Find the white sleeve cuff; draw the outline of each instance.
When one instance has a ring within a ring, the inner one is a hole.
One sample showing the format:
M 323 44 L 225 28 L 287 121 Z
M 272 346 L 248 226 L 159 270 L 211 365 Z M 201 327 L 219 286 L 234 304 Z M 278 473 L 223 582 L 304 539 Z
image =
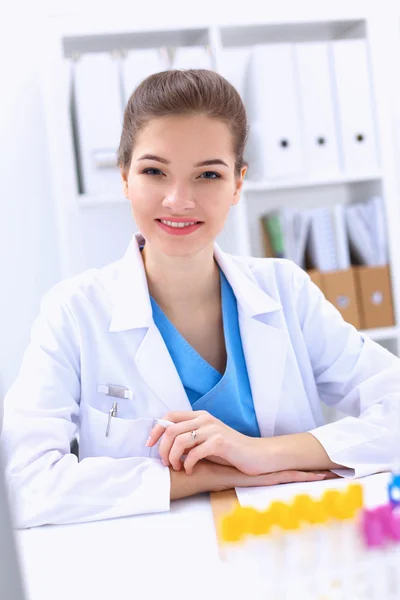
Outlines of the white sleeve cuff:
M 309 431 L 321 444 L 332 461 L 344 468 L 330 469 L 339 476 L 351 479 L 391 470 L 392 462 L 388 432 L 385 428 L 377 426 L 353 417 L 346 417 L 336 422 L 327 424 Z

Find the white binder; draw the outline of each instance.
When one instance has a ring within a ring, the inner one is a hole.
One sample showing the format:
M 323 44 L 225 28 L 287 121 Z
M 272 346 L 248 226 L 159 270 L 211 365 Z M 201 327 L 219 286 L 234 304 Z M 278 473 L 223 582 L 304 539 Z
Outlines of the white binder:
M 311 211 L 311 224 L 309 249 L 313 266 L 322 272 L 327 272 L 350 268 L 350 262 L 349 244 L 346 229 L 344 207 L 338 205 L 333 207 L 319 207 Z
M 290 44 L 269 44 L 255 46 L 252 53 L 249 70 L 249 89 L 248 108 L 250 123 L 259 123 L 260 131 L 255 137 L 264 139 L 264 150 L 259 158 L 261 165 L 262 177 L 267 180 L 282 179 L 304 175 L 304 155 L 300 124 L 298 88 L 296 84 L 294 65 L 294 46 Z
M 113 58 L 110 54 L 102 53 L 84 55 L 77 61 L 74 71 L 75 95 L 75 109 L 81 173 L 84 192 L 88 194 L 121 194 L 121 178 L 116 163 L 121 130 L 122 110 L 118 59 Z
M 340 171 L 337 136 L 334 114 L 334 106 L 330 71 L 329 48 L 327 43 L 313 42 L 296 44 L 295 49 L 299 85 L 307 169 L 308 176 L 337 175 Z
M 376 169 L 378 165 L 378 156 L 374 117 L 372 90 L 370 76 L 367 43 L 362 39 L 355 40 L 339 40 L 331 43 L 334 76 L 343 155 L 344 170 L 349 174 L 355 175 Z
M 161 53 L 158 49 L 138 49 L 129 51 L 122 62 L 122 73 L 125 104 L 133 92 L 140 83 L 151 74 L 165 70 L 167 66 L 163 61 Z
M 189 46 L 187 47 L 180 47 L 176 48 L 173 54 L 173 58 L 171 68 L 174 69 L 212 69 L 211 55 L 206 47 L 202 46 Z
M 246 103 L 247 97 L 247 82 L 251 52 L 251 48 L 247 47 L 234 47 L 232 48 L 225 48 L 221 51 L 219 61 L 219 73 L 229 81 L 236 89 L 240 95 L 244 103 Z

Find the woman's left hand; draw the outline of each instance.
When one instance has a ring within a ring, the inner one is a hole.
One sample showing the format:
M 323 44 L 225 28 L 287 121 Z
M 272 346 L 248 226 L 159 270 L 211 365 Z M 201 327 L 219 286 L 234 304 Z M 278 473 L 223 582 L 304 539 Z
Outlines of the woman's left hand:
M 165 466 L 171 466 L 175 470 L 180 470 L 183 464 L 186 474 L 191 474 L 196 463 L 200 460 L 208 458 L 222 464 L 230 464 L 245 474 L 250 475 L 257 475 L 261 473 L 257 466 L 257 452 L 258 448 L 257 439 L 239 433 L 205 411 L 170 412 L 163 418 L 174 423 L 166 428 L 158 424 L 153 427 L 147 445 L 152 448 L 163 435 L 159 447 L 160 456 Z M 181 459 L 183 455 L 187 455 L 184 464 Z

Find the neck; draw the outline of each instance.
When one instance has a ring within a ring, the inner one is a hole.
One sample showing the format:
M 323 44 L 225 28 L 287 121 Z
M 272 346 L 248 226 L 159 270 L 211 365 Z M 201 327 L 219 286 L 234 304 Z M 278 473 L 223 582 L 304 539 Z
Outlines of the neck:
M 146 244 L 142 253 L 150 293 L 162 309 L 175 309 L 179 306 L 188 305 L 192 307 L 207 303 L 218 297 L 220 292 L 219 271 L 213 255 L 213 244 L 208 246 L 196 254 L 182 257 L 172 257 L 157 253 L 153 248 Z

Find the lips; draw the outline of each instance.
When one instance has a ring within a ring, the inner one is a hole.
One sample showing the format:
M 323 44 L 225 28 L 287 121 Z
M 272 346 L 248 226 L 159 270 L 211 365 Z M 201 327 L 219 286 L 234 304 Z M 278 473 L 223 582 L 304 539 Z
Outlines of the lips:
M 160 222 L 170 227 L 181 228 L 188 227 L 192 225 L 196 225 L 200 222 L 196 220 L 188 221 L 180 221 L 163 219 L 159 219 Z
M 180 236 L 188 235 L 198 230 L 203 224 L 203 222 L 192 219 L 186 218 L 162 218 L 158 219 L 155 219 L 161 229 L 165 232 L 171 235 Z

